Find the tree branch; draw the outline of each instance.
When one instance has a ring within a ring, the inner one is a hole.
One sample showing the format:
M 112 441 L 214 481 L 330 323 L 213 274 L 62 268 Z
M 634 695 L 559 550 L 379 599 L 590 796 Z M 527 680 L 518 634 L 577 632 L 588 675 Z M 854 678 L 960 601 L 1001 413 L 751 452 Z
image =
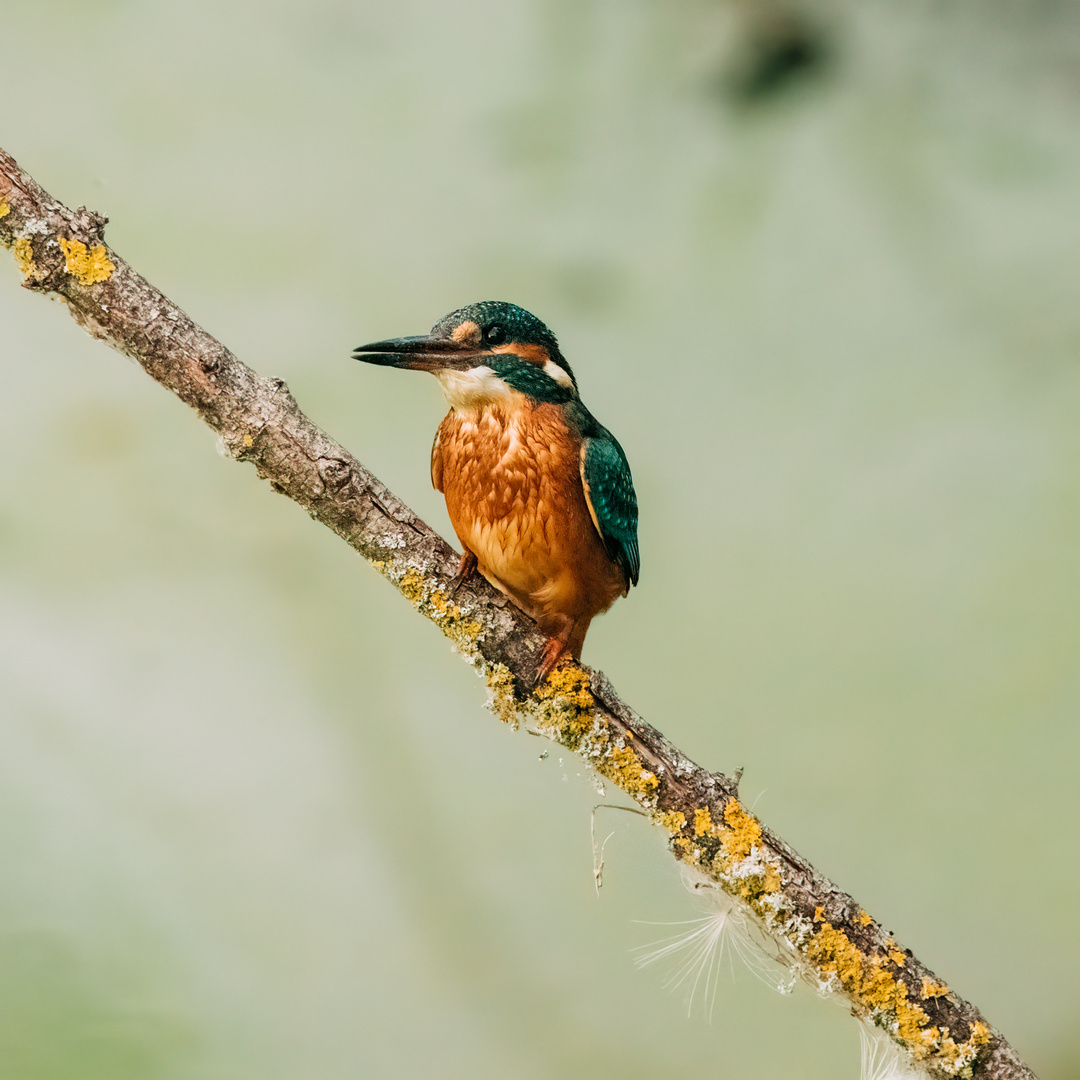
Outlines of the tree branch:
M 62 297 L 79 326 L 132 358 L 191 407 L 217 432 L 228 455 L 254 464 L 259 475 L 354 547 L 450 639 L 487 680 L 494 713 L 513 726 L 522 721 L 583 758 L 595 771 L 624 791 L 665 831 L 675 857 L 742 903 L 780 947 L 781 958 L 820 991 L 845 998 L 856 1015 L 878 1025 L 931 1076 L 1017 1080 L 1034 1076 L 1002 1036 L 856 903 L 746 810 L 738 799 L 737 780 L 698 767 L 621 701 L 604 674 L 566 662 L 532 695 L 527 687 L 544 639 L 532 621 L 478 577 L 449 593 L 458 561 L 454 551 L 357 460 L 302 413 L 283 381 L 257 375 L 132 269 L 103 242 L 104 218 L 84 208 L 72 211 L 54 199 L 0 149 L 0 243 L 12 250 L 28 289 Z

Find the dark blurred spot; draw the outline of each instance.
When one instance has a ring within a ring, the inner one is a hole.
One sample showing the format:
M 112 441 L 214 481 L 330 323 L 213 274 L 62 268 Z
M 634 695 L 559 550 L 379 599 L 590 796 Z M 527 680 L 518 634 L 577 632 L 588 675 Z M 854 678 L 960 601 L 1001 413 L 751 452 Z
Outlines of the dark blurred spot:
M 801 86 L 827 69 L 833 56 L 825 32 L 802 17 L 789 13 L 772 13 L 758 18 L 749 29 L 741 55 L 736 62 L 734 74 L 727 82 L 726 90 L 736 101 L 752 104 L 772 99 L 782 92 Z

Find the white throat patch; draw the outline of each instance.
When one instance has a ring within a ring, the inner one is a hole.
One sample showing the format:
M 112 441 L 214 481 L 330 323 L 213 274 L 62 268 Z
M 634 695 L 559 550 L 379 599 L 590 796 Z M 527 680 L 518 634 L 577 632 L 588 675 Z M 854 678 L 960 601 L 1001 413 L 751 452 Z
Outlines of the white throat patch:
M 461 409 L 474 408 L 508 397 L 514 393 L 511 387 L 488 366 L 479 366 L 470 370 L 462 371 L 447 369 L 439 370 L 434 373 L 438 379 L 448 402 L 452 407 Z

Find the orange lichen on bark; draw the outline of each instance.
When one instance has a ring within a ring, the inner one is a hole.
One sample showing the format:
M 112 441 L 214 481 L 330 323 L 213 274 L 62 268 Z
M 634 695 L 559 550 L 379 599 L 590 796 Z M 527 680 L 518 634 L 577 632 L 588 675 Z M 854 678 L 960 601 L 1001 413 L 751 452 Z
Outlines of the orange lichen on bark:
M 654 774 L 643 766 L 631 748 L 625 746 L 613 745 L 605 757 L 595 765 L 600 772 L 627 793 L 633 796 L 648 798 L 654 794 L 659 785 L 659 780 Z
M 726 804 L 723 812 L 724 824 L 717 827 L 707 806 L 695 809 L 694 826 L 694 836 L 713 836 L 719 839 L 724 853 L 733 861 L 740 861 L 748 856 L 755 846 L 760 846 L 762 835 L 760 823 L 751 815 L 744 810 L 736 798 L 732 798 Z
M 589 687 L 589 680 L 585 671 L 577 665 L 564 663 L 554 670 L 537 690 L 537 697 L 541 699 L 562 698 L 569 704 L 582 711 L 592 712 L 595 707 L 595 700 Z
M 82 285 L 90 285 L 107 280 L 115 269 L 115 265 L 109 260 L 104 245 L 96 245 L 88 249 L 87 245 L 77 240 L 69 240 L 61 236 L 57 241 L 64 254 L 67 272 L 75 277 Z
M 940 1036 L 937 1028 L 923 1029 L 929 1018 L 920 1007 L 907 1001 L 908 993 L 907 986 L 884 967 L 881 958 L 865 955 L 842 931 L 825 922 L 808 943 L 806 955 L 821 973 L 835 975 L 845 990 L 856 1000 L 872 1011 L 884 1010 L 896 1017 L 898 1025 L 897 1033 L 907 1044 L 927 1050 Z
M 574 663 L 563 663 L 553 671 L 534 693 L 542 711 L 537 721 L 543 729 L 554 733 L 557 739 L 570 750 L 577 750 L 585 737 L 596 725 L 595 700 L 590 689 L 588 673 Z M 598 741 L 606 746 L 607 736 L 606 730 Z M 612 775 L 613 782 L 620 782 Z
M 980 1050 L 990 1039 L 990 1029 L 984 1024 L 976 1021 L 967 1040 L 958 1044 L 947 1028 L 933 1025 L 927 1013 L 916 1002 L 909 1000 L 908 985 L 887 969 L 885 958 L 864 954 L 843 932 L 826 922 L 810 939 L 804 953 L 821 974 L 835 976 L 845 991 L 872 1014 L 879 1024 L 886 1015 L 893 1021 L 886 1026 L 907 1046 L 914 1057 L 920 1060 L 932 1056 L 956 1075 L 969 1075 L 969 1066 Z M 947 988 L 923 979 L 923 999 L 947 993 Z M 895 962 L 895 950 L 890 950 L 890 958 Z
M 685 813 L 680 810 L 669 811 L 653 811 L 653 820 L 667 831 L 670 837 L 669 844 L 679 859 L 690 864 L 695 864 L 694 854 L 696 847 L 693 841 L 683 834 L 688 822 Z
M 686 825 L 686 817 L 684 811 L 658 811 L 654 813 L 654 820 L 675 837 L 679 837 Z
M 949 993 L 948 987 L 943 984 L 936 983 L 923 976 L 921 992 L 923 999 L 934 998 L 943 996 Z
M 732 798 L 724 808 L 724 818 L 727 828 L 720 836 L 722 847 L 726 854 L 735 861 L 746 858 L 754 847 L 760 845 L 762 835 L 760 823 L 751 815 L 743 809 L 737 799 Z
M 688 838 L 676 846 L 687 861 L 701 861 L 702 868 L 724 883 L 725 890 L 741 897 L 757 909 L 757 902 L 764 896 L 778 891 L 782 883 L 779 869 L 773 860 L 766 858 L 760 823 L 741 806 L 737 799 L 732 798 L 724 806 L 722 824 L 716 824 L 708 807 L 697 807 L 694 812 L 694 836 L 719 839 L 720 848 L 709 858 L 701 860 L 701 854 Z

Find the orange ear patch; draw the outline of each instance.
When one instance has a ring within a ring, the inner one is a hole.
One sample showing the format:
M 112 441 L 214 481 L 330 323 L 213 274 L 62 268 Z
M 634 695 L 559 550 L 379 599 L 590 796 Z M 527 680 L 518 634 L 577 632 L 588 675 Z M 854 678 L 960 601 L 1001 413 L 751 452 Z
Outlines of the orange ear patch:
M 477 323 L 471 320 L 466 320 L 454 329 L 451 335 L 452 340 L 463 344 L 476 345 L 480 344 L 480 329 Z
M 490 352 L 515 355 L 531 363 L 542 366 L 549 361 L 549 353 L 545 347 L 537 344 L 520 342 L 516 343 L 511 342 L 492 348 Z

